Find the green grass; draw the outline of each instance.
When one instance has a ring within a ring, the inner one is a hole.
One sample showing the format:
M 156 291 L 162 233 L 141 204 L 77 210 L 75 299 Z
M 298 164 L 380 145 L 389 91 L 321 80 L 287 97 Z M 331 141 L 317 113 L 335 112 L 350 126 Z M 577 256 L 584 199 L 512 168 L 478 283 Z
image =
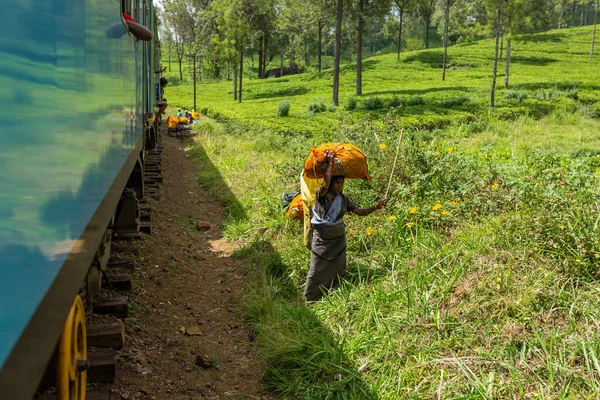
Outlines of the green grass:
M 449 67 L 446 82 L 441 82 L 442 49 L 405 52 L 401 62 L 397 62 L 393 53 L 370 58 L 364 61 L 363 96 L 359 98 L 359 107 L 351 116 L 357 122 L 365 113 L 386 114 L 388 104 L 395 96 L 404 100 L 420 95 L 424 104 L 402 106 L 398 114 L 406 126 L 433 128 L 443 126 L 455 120 L 466 120 L 487 110 L 492 72 L 493 40 L 486 40 L 449 47 Z M 575 88 L 579 99 L 591 104 L 599 100 L 598 90 L 600 86 L 595 79 L 598 60 L 589 61 L 589 46 L 591 38 L 591 27 L 552 31 L 536 36 L 525 36 L 518 40 L 513 40 L 512 53 L 511 85 L 509 91 L 518 88 L 531 94 L 521 103 L 505 96 L 506 91 L 502 88 L 504 67 L 500 66 L 496 114 L 509 119 L 522 114 L 531 114 L 538 118 L 558 109 L 575 107 L 575 100 L 564 96 L 565 90 Z M 319 74 L 315 72 L 281 78 L 245 80 L 244 101 L 241 105 L 233 101 L 231 82 L 200 85 L 197 97 L 200 109 L 213 116 L 250 122 L 256 126 L 296 134 L 313 135 L 331 131 L 335 126 L 335 119 L 350 114 L 339 109 L 329 115 L 312 115 L 308 110 L 309 104 L 321 100 L 331 105 L 332 70 L 328 69 Z M 340 105 L 355 92 L 355 64 L 342 65 L 340 92 Z M 191 107 L 193 90 L 189 85 L 166 88 L 166 95 L 174 106 Z M 291 110 L 289 118 L 277 118 L 277 105 L 285 99 L 290 99 Z M 381 99 L 385 109 L 370 111 L 364 110 L 363 103 L 375 97 Z M 557 93 L 550 101 L 538 101 L 534 94 L 541 91 Z
M 225 236 L 241 245 L 237 253 L 256 282 L 255 290 L 245 302 L 248 319 L 258 334 L 259 349 L 266 365 L 264 383 L 285 398 L 330 399 L 420 399 L 443 398 L 496 399 L 514 398 L 557 399 L 597 398 L 600 394 L 598 268 L 600 261 L 600 122 L 589 110 L 596 99 L 598 62 L 586 59 L 590 28 L 548 32 L 514 43 L 513 93 L 498 91 L 499 110 L 487 110 L 492 42 L 486 41 L 452 47 L 449 52 L 455 67 L 442 84 L 434 50 L 406 54 L 402 63 L 396 63 L 392 54 L 373 58 L 365 73 L 366 96 L 357 98 L 357 109 L 309 113 L 307 105 L 329 97 L 329 73 L 248 82 L 248 97 L 241 105 L 229 100 L 225 83 L 202 86 L 203 108 L 216 119 L 204 116 L 195 143 L 190 149 L 201 169 L 199 181 L 226 206 Z M 296 190 L 302 165 L 310 147 L 326 140 L 355 142 L 367 154 L 372 182 L 347 180 L 345 191 L 358 205 L 369 206 L 386 192 L 401 129 L 407 129 L 398 148 L 399 160 L 392 177 L 387 211 L 362 218 L 348 216 L 348 276 L 343 286 L 312 306 L 304 305 L 301 294 L 310 256 L 302 244 L 302 225 L 284 218 L 280 195 Z M 384 103 L 396 96 L 409 106 L 368 111 L 363 108 L 365 98 L 380 97 Z M 187 105 L 189 87 L 170 88 L 175 104 Z M 285 99 L 290 99 L 290 117 L 277 117 L 277 107 Z M 351 95 L 351 71 L 347 68 L 342 80 L 344 95 Z

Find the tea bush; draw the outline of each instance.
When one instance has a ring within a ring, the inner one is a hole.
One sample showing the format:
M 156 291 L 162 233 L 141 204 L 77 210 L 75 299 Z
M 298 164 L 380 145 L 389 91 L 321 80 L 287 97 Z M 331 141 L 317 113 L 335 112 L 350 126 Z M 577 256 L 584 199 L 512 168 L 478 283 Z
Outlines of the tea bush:
M 289 115 L 290 107 L 290 101 L 287 99 L 278 104 L 277 115 L 280 117 L 286 117 Z
M 515 99 L 517 104 L 522 104 L 523 101 L 528 98 L 528 93 L 526 90 L 520 89 L 516 89 L 514 90 L 507 90 L 504 95 L 505 100 L 506 99 Z M 543 98 L 539 100 L 546 100 Z
M 326 111 L 327 111 L 327 107 L 325 104 L 322 100 L 319 100 L 308 104 L 308 108 L 309 114 L 314 115 L 312 114 L 322 113 Z
M 596 102 L 589 106 L 589 115 L 592 117 L 596 118 L 600 118 L 600 102 Z
M 378 110 L 384 108 L 384 103 L 382 99 L 378 97 L 370 97 L 362 100 L 362 105 L 364 109 L 369 110 Z
M 351 111 L 355 110 L 357 106 L 357 102 L 358 104 L 356 97 L 352 96 L 349 96 L 346 101 L 344 107 L 346 110 Z

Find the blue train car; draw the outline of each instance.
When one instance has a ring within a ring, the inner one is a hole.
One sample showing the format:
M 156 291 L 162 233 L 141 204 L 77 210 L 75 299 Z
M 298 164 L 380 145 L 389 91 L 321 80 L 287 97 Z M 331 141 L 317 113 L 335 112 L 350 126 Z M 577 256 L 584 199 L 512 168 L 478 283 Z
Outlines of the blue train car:
M 129 14 L 141 27 L 142 35 L 153 32 L 156 22 L 152 0 L 3 0 L 0 16 L 0 117 L 0 271 L 0 399 L 32 399 L 58 343 L 66 340 L 76 351 L 63 367 L 77 371 L 85 369 L 85 350 L 81 348 L 81 311 L 78 293 L 85 289 L 92 265 L 118 218 L 116 213 L 127 187 L 138 197 L 143 196 L 143 172 L 144 148 L 147 143 L 155 143 L 156 134 L 150 121 L 156 109 L 155 90 L 155 41 L 142 41 L 122 13 Z M 66 389 L 72 399 L 85 390 L 85 379 L 76 383 L 71 376 Z M 70 323 L 76 344 L 60 333 Z

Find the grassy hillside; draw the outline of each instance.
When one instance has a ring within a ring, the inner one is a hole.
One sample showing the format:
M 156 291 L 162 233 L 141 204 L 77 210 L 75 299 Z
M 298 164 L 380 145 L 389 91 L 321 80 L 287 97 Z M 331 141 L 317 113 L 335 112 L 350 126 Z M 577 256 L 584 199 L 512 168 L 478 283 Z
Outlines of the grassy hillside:
M 228 212 L 225 234 L 240 243 L 238 254 L 256 278 L 256 292 L 247 299 L 246 314 L 258 333 L 258 343 L 267 367 L 264 382 L 286 398 L 327 399 L 392 399 L 415 398 L 522 399 L 597 398 L 600 394 L 599 280 L 600 252 L 600 110 L 598 103 L 598 60 L 588 61 L 589 27 L 535 35 L 513 42 L 512 88 L 498 90 L 498 108 L 487 109 L 491 81 L 492 41 L 463 44 L 449 49 L 451 65 L 446 82 L 441 82 L 440 50 L 406 53 L 399 64 L 391 54 L 366 60 L 365 95 L 357 99 L 355 110 L 338 109 L 310 114 L 307 106 L 322 99 L 328 109 L 331 72 L 248 82 L 244 103 L 230 101 L 229 83 L 201 86 L 199 100 L 207 115 L 198 126 L 201 133 L 189 149 L 201 168 L 199 182 L 219 197 L 213 165 L 228 183 L 234 196 L 220 199 Z M 300 225 L 283 217 L 280 195 L 297 189 L 298 176 L 310 147 L 324 140 L 352 141 L 366 152 L 372 181 L 347 181 L 345 191 L 358 205 L 369 206 L 389 191 L 389 205 L 384 212 L 365 217 L 348 217 L 348 274 L 344 286 L 316 304 L 305 306 L 301 294 L 310 254 L 303 246 Z M 167 89 L 169 101 L 189 108 L 191 88 L 182 86 Z M 342 79 L 342 99 L 352 94 L 354 71 L 346 65 Z M 291 105 L 290 117 L 277 117 L 277 105 L 288 98 Z M 396 150 L 399 161 L 392 174 Z
M 403 53 L 401 62 L 397 62 L 393 53 L 367 59 L 364 63 L 363 95 L 357 102 L 358 109 L 352 115 L 359 119 L 366 113 L 384 114 L 390 105 L 402 105 L 398 113 L 404 124 L 428 128 L 437 127 L 458 118 L 465 120 L 487 111 L 489 100 L 493 66 L 494 40 L 466 43 L 449 48 L 449 69 L 445 83 L 441 81 L 442 49 Z M 597 67 L 598 60 L 589 61 L 591 27 L 559 30 L 513 40 L 510 90 L 503 90 L 504 64 L 500 65 L 499 70 L 496 114 L 504 119 L 530 113 L 539 118 L 557 108 L 575 108 L 577 99 L 589 104 L 600 99 Z M 218 113 L 226 118 L 235 118 L 273 129 L 308 134 L 330 130 L 338 114 L 347 115 L 344 109 L 355 92 L 355 64 L 342 66 L 340 94 L 341 110 L 325 115 L 311 115 L 308 110 L 308 104 L 323 101 L 328 108 L 331 104 L 332 70 L 326 70 L 321 73 L 310 73 L 281 78 L 245 80 L 244 103 L 238 104 L 232 100 L 232 86 L 230 82 L 200 86 L 197 97 L 199 106 L 211 115 Z M 191 108 L 193 91 L 190 86 L 169 87 L 166 92 L 174 105 Z M 277 105 L 288 98 L 291 104 L 290 117 L 277 118 Z

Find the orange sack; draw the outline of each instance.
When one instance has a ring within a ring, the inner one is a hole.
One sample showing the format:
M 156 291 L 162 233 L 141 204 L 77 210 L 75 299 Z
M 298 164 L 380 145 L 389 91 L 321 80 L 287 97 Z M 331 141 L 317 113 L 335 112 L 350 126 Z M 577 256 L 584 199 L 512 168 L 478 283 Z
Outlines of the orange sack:
M 177 128 L 178 123 L 177 118 L 168 116 L 167 121 L 169 128 Z
M 300 192 L 299 194 L 294 197 L 289 206 L 286 216 L 293 219 L 300 219 L 303 215 L 303 207 L 302 196 Z
M 305 174 L 308 178 L 315 179 L 323 178 L 322 166 L 326 159 L 325 150 L 327 149 L 332 151 L 334 155 L 339 161 L 335 160 L 332 169 L 332 176 L 339 175 L 343 175 L 347 178 L 361 178 L 370 181 L 366 160 L 365 156 L 361 149 L 354 145 L 349 143 L 326 143 L 315 148 L 311 149 L 311 153 L 305 162 L 304 166 Z

